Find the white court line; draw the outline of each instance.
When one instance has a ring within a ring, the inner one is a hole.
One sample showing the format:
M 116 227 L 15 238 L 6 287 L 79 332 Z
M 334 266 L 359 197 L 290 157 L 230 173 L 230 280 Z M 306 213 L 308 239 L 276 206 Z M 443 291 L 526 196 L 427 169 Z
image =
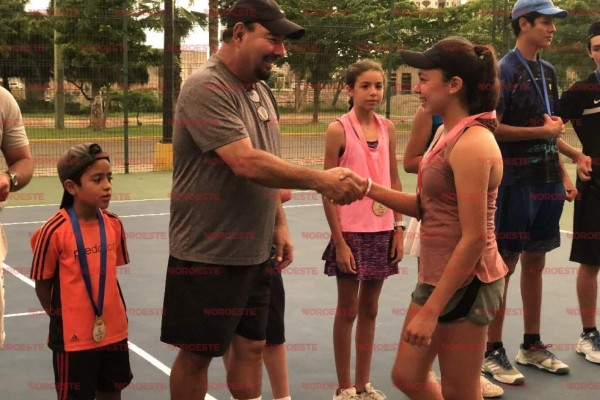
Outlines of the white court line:
M 168 215 L 171 213 L 154 213 L 150 214 L 128 215 L 119 215 L 119 218 L 131 218 L 142 217 L 157 216 L 161 216 Z M 35 224 L 42 224 L 47 222 L 47 220 L 42 220 L 44 221 L 32 221 L 20 222 L 6 223 L 2 223 L 2 226 L 20 225 Z
M 56 207 L 60 205 L 59 203 L 52 203 L 50 204 L 35 204 L 31 205 L 11 206 L 6 206 L 5 209 L 16 208 L 40 207 L 47 207 L 52 206 Z M 156 201 L 162 201 L 171 200 L 168 198 L 159 198 L 157 199 L 150 199 L 128 200 L 112 200 L 111 203 L 120 203 L 135 202 Z
M 4 318 L 16 317 L 25 316 L 38 315 L 42 314 L 46 314 L 46 312 L 44 311 L 31 311 L 33 312 L 29 312 L 10 314 L 6 314 L 5 313 Z
M 151 199 L 145 199 L 123 200 L 112 200 L 111 203 L 123 203 L 134 202 L 157 201 L 170 201 L 170 198 L 155 198 Z M 56 206 L 54 207 L 61 205 L 58 203 L 54 203 L 50 204 L 36 204 L 32 205 L 10 206 L 6 206 L 5 209 L 16 208 L 40 207 Z M 309 192 L 318 193 L 313 190 L 299 190 L 297 191 L 292 191 L 292 193 L 311 193 Z
M 316 203 L 318 204 L 314 204 L 298 205 L 289 205 L 285 206 L 284 204 L 283 208 L 293 208 L 310 207 L 319 206 L 323 206 L 323 204 L 321 203 Z
M 170 215 L 169 211 L 164 213 L 139 214 L 135 215 L 119 215 L 119 218 L 133 218 L 144 217 L 161 216 Z M 42 224 L 48 221 L 46 219 L 41 221 L 30 221 L 22 222 L 2 223 L 2 226 L 25 225 L 30 224 Z M 284 208 L 296 208 L 307 207 L 322 206 L 321 202 L 316 204 L 297 205 L 284 206 Z M 28 206 L 22 206 L 25 207 L 30 207 Z
M 129 348 L 134 352 L 151 364 L 170 377 L 171 369 L 154 357 L 130 341 L 128 341 Z M 14 276 L 33 288 L 35 287 L 34 281 L 27 277 L 22 274 L 13 268 L 2 262 L 2 268 L 14 275 Z M 206 394 L 205 400 L 217 400 L 217 399 L 208 394 Z M 12 316 L 17 316 L 17 314 L 12 314 Z M 31 313 L 22 313 L 25 314 L 33 314 Z
M 167 375 L 170 376 L 172 370 L 153 356 L 130 341 L 128 341 L 129 347 L 130 349 L 148 361 L 148 362 Z

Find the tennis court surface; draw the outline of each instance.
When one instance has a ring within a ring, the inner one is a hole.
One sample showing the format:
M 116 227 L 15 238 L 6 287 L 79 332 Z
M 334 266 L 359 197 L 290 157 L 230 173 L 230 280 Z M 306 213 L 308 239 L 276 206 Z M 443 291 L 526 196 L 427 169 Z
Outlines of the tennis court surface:
M 336 301 L 336 281 L 323 275 L 321 256 L 329 237 L 329 231 L 318 194 L 311 192 L 294 192 L 292 201 L 286 203 L 286 212 L 295 248 L 295 262 L 283 273 L 286 292 L 286 330 L 290 384 L 293 398 L 299 400 L 329 399 L 337 386 L 332 347 L 332 327 Z M 177 350 L 159 341 L 165 273 L 168 254 L 169 188 L 161 182 L 163 199 L 129 200 L 111 202 L 110 209 L 121 217 L 127 233 L 131 264 L 119 268 L 119 279 L 128 308 L 130 356 L 134 378 L 132 383 L 123 393 L 123 399 L 169 399 L 168 375 Z M 44 205 L 9 207 L 0 214 L 9 242 L 9 254 L 4 266 L 6 293 L 6 345 L 0 352 L 0 388 L 2 399 L 21 400 L 51 399 L 55 397 L 51 353 L 45 343 L 49 319 L 42 312 L 28 277 L 32 257 L 28 238 L 59 206 Z M 519 367 L 526 378 L 526 385 L 518 387 L 503 385 L 506 399 L 600 399 L 600 366 L 592 365 L 575 352 L 575 345 L 581 328 L 575 288 L 577 265 L 568 261 L 571 234 L 563 231 L 561 248 L 549 253 L 544 279 L 544 294 L 542 320 L 542 337 L 560 359 L 571 366 L 571 374 L 564 376 L 555 376 L 527 367 Z M 390 372 L 396 353 L 399 334 L 416 279 L 416 259 L 407 256 L 400 266 L 400 274 L 389 278 L 384 285 L 380 301 L 372 369 L 372 383 L 392 400 L 405 398 L 391 383 Z M 519 278 L 517 273 L 510 285 L 503 341 L 510 356 L 513 360 L 522 336 L 523 312 L 519 289 Z M 209 376 L 209 399 L 229 400 L 221 359 L 214 359 Z M 265 372 L 263 382 L 263 399 L 273 399 Z M 119 187 L 119 174 L 113 187 L 116 193 L 126 193 L 134 186 Z M 413 184 L 413 178 L 401 175 L 407 191 Z M 161 183 L 147 173 L 146 184 Z M 571 230 L 570 223 L 564 223 L 562 229 Z M 46 200 L 56 198 L 56 194 L 47 194 Z

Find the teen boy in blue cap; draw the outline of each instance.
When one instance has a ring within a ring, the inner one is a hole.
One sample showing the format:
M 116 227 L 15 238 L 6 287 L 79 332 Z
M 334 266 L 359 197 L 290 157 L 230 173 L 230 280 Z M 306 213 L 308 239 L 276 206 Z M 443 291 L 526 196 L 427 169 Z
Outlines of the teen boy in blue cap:
M 517 262 L 521 261 L 521 291 L 524 313 L 524 337 L 516 358 L 518 364 L 531 365 L 555 374 L 567 374 L 570 368 L 558 359 L 540 339 L 540 327 L 542 288 L 542 274 L 545 264 L 545 254 L 560 246 L 559 222 L 565 199 L 572 201 L 577 192 L 559 159 L 559 151 L 583 166 L 586 157 L 559 139 L 565 127 L 558 114 L 559 104 L 556 71 L 551 64 L 539 58 L 538 51 L 549 48 L 556 30 L 555 19 L 567 17 L 567 12 L 557 7 L 549 0 L 518 0 L 511 11 L 512 26 L 516 37 L 516 48 L 500 60 L 501 82 L 501 97 L 497 110 L 500 124 L 495 132 L 503 156 L 504 172 L 497 200 L 496 233 L 499 250 L 509 270 L 505 286 L 504 307 L 510 274 L 515 270 Z M 510 384 L 524 384 L 524 377 L 508 360 L 502 341 L 502 329 L 504 313 L 500 312 L 490 326 L 483 370 L 499 381 Z

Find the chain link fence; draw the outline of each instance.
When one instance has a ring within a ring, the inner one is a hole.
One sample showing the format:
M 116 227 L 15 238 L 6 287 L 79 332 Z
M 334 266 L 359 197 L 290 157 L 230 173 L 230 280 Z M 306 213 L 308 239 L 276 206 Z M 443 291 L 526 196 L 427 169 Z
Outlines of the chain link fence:
M 36 175 L 54 175 L 56 159 L 72 144 L 95 141 L 111 154 L 114 172 L 146 172 L 168 170 L 169 166 L 158 153 L 163 131 L 162 99 L 163 95 L 163 50 L 145 48 L 138 26 L 123 26 L 125 20 L 134 21 L 141 19 L 141 15 L 128 15 L 120 9 L 99 11 L 91 14 L 85 10 L 65 8 L 51 15 L 38 10 L 28 25 L 26 35 L 22 32 L 10 41 L 5 39 L 0 45 L 3 55 L 0 70 L 3 86 L 9 89 L 20 105 L 35 159 Z M 347 96 L 341 83 L 344 67 L 341 62 L 332 69 L 328 66 L 329 77 L 316 84 L 311 80 L 309 64 L 300 73 L 285 63 L 276 69 L 268 83 L 272 87 L 281 109 L 282 155 L 287 160 L 304 165 L 322 165 L 325 142 L 325 131 L 328 124 L 347 111 Z M 389 111 L 385 99 L 379 111 L 395 123 L 397 131 L 397 157 L 401 159 L 408 139 L 412 119 L 418 104 L 418 98 L 411 90 L 416 81 L 416 72 L 396 62 L 389 72 Z M 593 70 L 593 63 L 585 63 L 586 51 L 585 42 L 552 46 L 543 56 L 579 52 L 582 61 L 560 76 L 559 82 L 561 91 L 576 79 L 582 79 Z M 179 45 L 174 43 L 172 48 L 177 54 L 177 73 L 182 82 L 207 59 L 208 45 Z M 399 47 L 397 43 L 357 42 L 353 45 L 362 55 L 371 53 L 388 70 L 388 51 L 397 56 Z M 318 54 L 319 47 L 307 42 L 291 42 L 286 45 L 292 53 L 313 52 L 315 57 L 346 59 L 341 54 L 332 51 L 326 54 Z M 336 25 L 321 27 L 326 31 L 335 31 L 339 35 L 350 34 L 355 26 Z M 63 30 L 57 33 L 42 23 L 53 18 L 62 18 Z M 564 138 L 573 146 L 580 147 L 570 125 Z M 423 37 L 440 37 L 441 32 L 422 30 Z M 128 97 L 125 102 L 123 78 L 127 74 Z M 64 75 L 62 82 L 55 80 L 57 69 Z M 497 48 L 499 58 L 508 50 Z M 316 89 L 320 92 L 318 101 L 314 98 Z M 446 31 L 442 36 L 449 36 L 454 32 Z M 470 39 L 482 37 L 479 32 Z

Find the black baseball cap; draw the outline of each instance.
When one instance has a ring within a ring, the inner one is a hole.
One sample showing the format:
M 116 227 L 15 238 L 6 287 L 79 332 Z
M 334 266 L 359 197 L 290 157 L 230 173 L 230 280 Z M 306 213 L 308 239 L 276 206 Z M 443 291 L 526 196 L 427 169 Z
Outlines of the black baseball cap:
M 410 51 L 406 50 L 401 51 L 402 60 L 407 64 L 412 67 L 425 70 L 440 69 L 447 71 L 454 76 L 466 76 L 473 71 L 473 68 L 478 65 L 478 57 L 474 50 L 475 46 L 469 40 L 456 36 L 442 39 L 442 40 L 423 52 Z
M 589 40 L 596 36 L 600 35 L 600 21 L 595 21 L 597 22 L 592 23 L 589 29 L 588 36 L 588 40 Z
M 225 14 L 227 27 L 233 27 L 237 22 L 248 23 L 258 22 L 272 33 L 292 39 L 299 39 L 306 33 L 304 28 L 288 20 L 284 12 L 274 0 L 238 0 Z
M 95 143 L 89 144 L 80 144 L 69 148 L 59 159 L 57 163 L 57 168 L 59 179 L 63 185 L 66 180 L 74 178 L 79 175 L 96 161 L 102 159 L 110 160 L 109 155 L 103 152 L 101 147 Z M 66 208 L 72 206 L 74 200 L 71 194 L 64 190 L 63 197 L 61 203 L 60 208 Z

